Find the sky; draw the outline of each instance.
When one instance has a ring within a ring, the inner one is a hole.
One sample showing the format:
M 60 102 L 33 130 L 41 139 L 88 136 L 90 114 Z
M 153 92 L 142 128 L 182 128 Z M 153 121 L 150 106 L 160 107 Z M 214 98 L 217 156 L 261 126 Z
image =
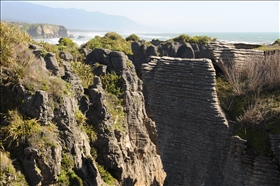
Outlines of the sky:
M 140 24 L 162 28 L 175 32 L 179 32 L 183 30 L 205 32 L 276 32 L 280 31 L 279 19 L 280 5 L 279 1 L 195 1 L 97 1 L 44 1 L 25 1 L 31 3 L 43 5 L 56 8 L 73 8 L 82 9 L 93 12 L 97 11 L 108 14 L 125 16 L 135 21 Z

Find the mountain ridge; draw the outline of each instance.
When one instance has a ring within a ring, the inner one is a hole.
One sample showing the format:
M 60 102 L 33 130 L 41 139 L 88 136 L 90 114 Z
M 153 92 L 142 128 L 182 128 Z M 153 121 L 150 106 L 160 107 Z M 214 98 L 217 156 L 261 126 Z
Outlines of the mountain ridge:
M 97 30 L 120 31 L 131 31 L 129 32 L 138 31 L 143 31 L 152 30 L 148 26 L 142 25 L 124 16 L 116 15 L 111 15 L 100 12 L 99 11 L 91 12 L 82 9 L 70 8 L 67 9 L 63 8 L 53 8 L 42 5 L 36 5 L 31 3 L 23 2 L 9 2 L 1 2 L 2 11 L 2 20 L 18 21 L 20 16 L 20 21 L 24 22 L 35 23 L 43 23 L 60 25 L 64 25 L 68 29 L 91 30 Z

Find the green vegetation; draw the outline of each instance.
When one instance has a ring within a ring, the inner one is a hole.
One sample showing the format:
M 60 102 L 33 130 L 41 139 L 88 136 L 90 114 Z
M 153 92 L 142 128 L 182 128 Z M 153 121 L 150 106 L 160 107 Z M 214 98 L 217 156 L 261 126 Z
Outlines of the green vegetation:
M 119 99 L 122 99 L 123 95 L 122 82 L 121 76 L 119 76 L 114 72 L 113 72 L 100 77 L 103 87 L 105 90 L 105 91 L 114 95 Z
M 130 35 L 124 39 L 127 41 L 139 41 L 140 39 L 136 34 L 132 34 Z
M 0 31 L 1 35 L 0 40 L 1 45 L 0 66 L 7 67 L 12 63 L 15 63 L 14 54 L 13 56 L 14 51 L 14 47 L 21 44 L 21 45 L 25 45 L 32 40 L 30 36 L 25 32 L 21 32 L 17 26 L 9 26 L 8 24 L 1 22 L 0 23 Z
M 207 36 L 194 36 L 192 37 L 185 34 L 182 34 L 168 41 L 182 42 L 191 43 L 195 43 L 203 45 L 205 45 L 210 42 L 216 40 L 216 38 L 212 38 Z
M 95 163 L 97 164 L 98 171 L 100 174 L 103 181 L 109 185 L 115 185 L 119 182 L 106 170 L 105 170 L 103 166 L 98 164 L 99 163 Z
M 276 50 L 280 50 L 280 38 L 278 39 L 275 41 L 274 41 L 272 45 L 263 45 L 255 49 L 265 51 Z
M 5 137 L 5 142 L 8 147 L 17 147 L 20 145 L 26 145 L 27 143 L 27 139 L 32 135 L 41 132 L 41 128 L 37 120 L 35 119 L 24 119 L 22 115 L 20 115 L 18 111 L 14 110 L 15 111 L 9 111 L 5 121 L 9 124 L 6 126 L 0 129 L 4 131 Z
M 81 48 L 88 48 L 92 49 L 99 48 L 103 48 L 108 49 L 114 51 L 121 51 L 127 54 L 133 54 L 131 48 L 131 42 L 133 41 L 127 41 L 118 34 L 114 32 L 109 32 L 103 37 L 97 36 L 81 46 Z
M 82 84 L 84 88 L 88 88 L 88 86 L 93 85 L 94 81 L 93 83 L 94 78 L 94 74 L 93 74 L 91 66 L 86 64 L 82 62 L 76 61 L 78 62 L 72 62 L 70 63 L 72 68 L 73 68 L 74 72 L 78 75 L 82 82 Z
M 0 25 L 1 36 L 0 40 L 1 44 L 0 66 L 1 70 L 1 85 L 17 84 L 21 78 L 22 78 L 26 75 L 27 71 L 26 67 L 29 66 L 34 57 L 31 55 L 31 51 L 28 50 L 28 43 L 32 41 L 29 35 L 25 32 L 21 32 L 18 27 L 14 26 L 10 26 L 6 24 L 1 22 Z
M 280 134 L 280 75 L 279 73 L 280 69 L 280 55 L 268 56 L 265 60 L 257 59 L 252 59 L 251 61 L 247 61 L 242 68 L 237 68 L 234 63 L 228 64 L 221 63 L 220 66 L 224 73 L 224 76 L 217 78 L 217 92 L 220 104 L 232 120 L 235 121 L 234 130 L 235 133 L 244 139 L 248 140 L 249 147 L 247 153 L 250 153 L 262 155 L 266 155 L 271 154 L 270 147 L 269 134 Z
M 38 42 L 35 43 L 43 48 L 41 51 L 42 53 L 42 57 L 45 57 L 48 52 L 54 53 L 55 54 L 58 61 L 59 62 L 61 62 L 61 59 L 59 57 L 59 50 L 57 45 L 51 44 L 47 42 L 42 41 Z
M 1 86 L 15 86 L 21 84 L 25 86 L 31 93 L 37 90 L 42 90 L 46 91 L 51 95 L 60 97 L 64 94 L 72 93 L 68 84 L 59 77 L 51 77 L 49 71 L 45 70 L 42 66 L 41 62 L 35 58 L 34 54 L 28 48 L 28 43 L 33 42 L 29 36 L 25 33 L 20 31 L 18 28 L 11 26 L 10 27 L 3 23 L 1 23 L 1 34 L 3 34 L 3 37 L 1 37 L 1 70 Z M 56 53 L 58 53 L 57 46 L 46 43 L 39 43 L 44 46 L 46 50 Z
M 63 186 L 69 186 L 67 185 L 76 186 L 83 186 L 83 182 L 81 178 L 73 171 L 74 165 L 74 160 L 66 153 L 64 153 L 62 159 L 61 166 L 62 170 L 61 173 L 58 178 L 58 185 Z
M 21 114 L 18 109 L 25 100 L 16 93 L 18 85 L 22 85 L 29 95 L 35 94 L 36 91 L 41 90 L 48 92 L 49 104 L 54 108 L 59 108 L 64 95 L 70 96 L 74 95 L 71 85 L 58 76 L 52 76 L 50 72 L 43 67 L 41 61 L 37 59 L 29 48 L 29 43 L 37 44 L 43 47 L 42 51 L 42 55 L 46 55 L 48 51 L 55 53 L 58 60 L 60 62 L 59 51 L 70 51 L 74 50 L 78 52 L 78 48 L 76 44 L 68 38 L 61 38 L 58 45 L 54 45 L 44 42 L 36 42 L 31 39 L 29 35 L 21 31 L 18 27 L 5 24 L 1 22 L 1 53 L 0 57 L 1 79 L 0 83 L 1 103 L 1 121 L 4 119 L 0 126 L 1 131 L 0 150 L 8 150 L 11 154 L 12 158 L 18 158 L 22 157 L 24 148 L 28 146 L 36 148 L 41 154 L 44 160 L 52 158 L 50 153 L 52 148 L 59 146 L 58 140 L 59 136 L 59 132 L 57 126 L 50 122 L 43 126 L 40 125 L 39 121 L 33 118 L 29 118 Z M 25 180 L 24 176 L 15 171 L 10 161 L 0 152 L 1 158 L 0 176 L 1 178 L 0 185 L 28 185 Z M 68 154 L 64 154 L 62 160 L 62 171 L 59 177 L 59 185 L 83 185 L 82 181 L 73 170 L 74 166 L 74 161 Z M 73 67 L 83 72 L 84 74 L 91 71 L 90 67 L 77 62 Z M 75 114 L 75 118 L 80 125 L 85 125 L 85 117 L 79 110 Z M 83 78 L 88 87 L 90 80 L 94 78 L 92 73 Z M 94 131 L 90 130 L 91 138 L 94 139 Z M 12 178 L 6 175 L 17 176 Z
M 73 170 L 69 170 L 69 171 L 62 170 L 61 173 L 58 178 L 58 185 L 61 186 L 83 186 L 83 182 L 82 179 L 78 176 L 77 175 Z
M 124 123 L 125 115 L 122 105 L 123 105 L 123 94 L 124 94 L 122 86 L 122 81 L 121 76 L 116 75 L 113 71 L 112 73 L 110 73 L 100 77 L 104 90 L 105 88 L 106 94 L 106 106 L 108 107 L 109 111 L 112 115 L 113 121 L 113 126 L 115 130 L 124 131 L 125 131 L 124 127 Z
M 72 170 L 70 169 L 74 168 L 74 160 L 70 157 L 69 156 L 67 153 L 63 153 L 62 162 L 61 160 L 61 165 L 63 170 Z
M 74 116 L 76 120 L 78 125 L 82 125 L 86 123 L 86 117 L 81 111 L 77 109 L 75 113 L 74 112 Z
M 123 109 L 122 104 L 122 100 L 118 99 L 116 96 L 111 93 L 106 92 L 106 98 L 105 103 L 109 111 L 112 116 L 113 122 L 113 126 L 114 130 L 119 130 L 117 131 L 125 132 L 124 122 L 125 122 L 126 115 Z
M 272 45 L 263 45 L 257 48 L 254 49 L 258 50 L 267 51 L 276 50 L 280 50 L 280 45 L 276 44 Z
M 76 61 L 81 61 L 85 58 L 84 57 L 79 49 L 78 45 L 69 38 L 60 38 L 59 43 L 57 46 L 59 51 L 68 52 L 72 54 L 73 56 L 73 60 Z
M 53 123 L 49 123 L 49 124 L 44 126 L 40 126 L 40 133 L 37 133 L 28 138 L 29 145 L 36 148 L 41 150 L 39 151 L 46 156 L 47 156 L 48 153 L 47 152 L 48 148 L 57 147 L 58 145 L 58 134 L 59 132 L 57 126 Z M 49 158 L 51 158 L 50 156 Z
M 280 38 L 275 41 L 274 42 L 272 45 L 276 45 L 280 46 Z
M 8 153 L 0 151 L 0 185 L 6 185 L 17 186 L 21 186 L 28 185 L 24 176 L 21 172 L 17 171 L 16 170 L 13 165 Z

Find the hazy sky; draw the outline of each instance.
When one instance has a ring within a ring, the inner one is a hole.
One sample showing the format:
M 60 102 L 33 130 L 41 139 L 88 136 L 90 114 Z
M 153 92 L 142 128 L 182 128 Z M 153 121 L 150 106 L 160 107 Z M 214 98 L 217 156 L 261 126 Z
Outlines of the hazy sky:
M 214 1 L 165 1 L 103 1 L 96 2 L 88 1 L 77 2 L 73 1 L 30 1 L 30 3 L 39 4 L 51 7 L 68 8 L 74 8 L 83 9 L 89 11 L 99 11 L 103 13 L 114 15 L 120 15 L 125 16 L 141 24 L 149 26 L 153 26 L 175 32 L 190 31 L 208 32 L 212 31 L 219 32 L 268 32 L 280 32 L 279 19 L 280 5 L 278 1 L 261 1 L 249 1 L 245 2 L 239 1 L 224 2 Z

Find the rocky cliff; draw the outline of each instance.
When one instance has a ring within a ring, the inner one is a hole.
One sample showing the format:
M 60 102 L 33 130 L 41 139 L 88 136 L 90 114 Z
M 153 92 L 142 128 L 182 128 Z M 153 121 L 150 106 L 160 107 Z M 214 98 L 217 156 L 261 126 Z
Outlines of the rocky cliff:
M 94 86 L 89 88 L 90 102 L 91 105 L 87 114 L 94 126 L 98 131 L 97 139 L 94 144 L 100 154 L 97 158 L 97 162 L 104 165 L 106 169 L 110 171 L 123 185 L 162 185 L 166 174 L 163 170 L 161 160 L 156 148 L 156 133 L 155 124 L 147 115 L 145 110 L 143 93 L 142 92 L 142 82 L 137 76 L 133 64 L 123 52 L 112 52 L 108 50 L 96 49 L 88 55 L 88 62 L 93 65 L 99 62 L 99 65 L 95 65 L 95 74 L 102 75 L 109 73 L 114 73 L 121 78 L 121 85 L 123 93 L 123 107 L 120 105 L 114 105 L 114 100 L 113 95 L 107 93 L 103 90 L 100 78 L 96 77 Z M 118 112 L 117 115 L 111 112 Z
M 146 90 L 147 106 L 151 116 L 156 123 L 158 134 L 159 151 L 161 155 L 164 169 L 167 174 L 165 181 L 165 185 L 242 185 L 280 185 L 280 180 L 279 168 L 274 158 L 266 157 L 250 156 L 246 154 L 247 145 L 245 140 L 232 135 L 231 128 L 219 105 L 215 88 L 215 71 L 211 60 L 207 59 L 187 59 L 164 57 L 151 57 L 149 63 L 143 64 L 142 75 L 144 84 L 143 85 Z M 277 143 L 278 137 L 271 136 L 273 144 Z M 279 149 L 275 151 L 277 153 Z
M 71 35 L 65 27 L 61 25 L 47 24 L 30 24 L 22 22 L 6 22 L 9 24 L 19 26 L 20 29 L 27 32 L 31 36 L 34 38 L 56 38 L 71 37 Z
M 1 123 L 1 138 L 6 139 L 3 143 L 6 149 L 10 151 L 12 157 L 16 159 L 17 165 L 10 165 L 19 169 L 24 175 L 29 185 L 133 185 L 163 185 L 166 174 L 163 169 L 160 156 L 157 151 L 156 133 L 155 124 L 146 114 L 142 89 L 142 81 L 137 77 L 134 66 L 125 54 L 121 52 L 113 52 L 106 50 L 106 57 L 108 63 L 104 63 L 100 66 L 96 65 L 94 70 L 98 76 L 94 77 L 94 84 L 87 89 L 85 93 L 80 79 L 74 71 L 69 61 L 64 54 L 59 62 L 56 54 L 48 52 L 43 58 L 41 54 L 42 47 L 33 44 L 31 45 L 22 45 L 19 53 L 30 59 L 30 66 L 24 66 L 25 70 L 33 73 L 24 74 L 24 78 L 12 88 L 1 84 L 1 103 L 3 111 L 10 110 L 5 118 Z M 1 168 L 1 184 L 6 185 L 17 181 L 17 177 L 11 177 L 11 168 Z M 121 91 L 118 97 L 105 87 L 117 85 L 116 89 Z M 117 84 L 110 84 L 111 78 L 117 78 Z M 16 125 L 20 131 L 12 129 Z M 6 69 L 2 75 L 11 71 Z M 22 55 L 20 60 L 25 60 Z M 93 64 L 98 62 L 92 60 Z
M 32 24 L 34 25 L 30 25 L 28 29 L 26 30 L 32 37 L 37 38 L 56 38 L 69 37 L 69 34 L 67 29 L 63 26 L 58 25 L 42 24 Z
M 225 52 L 233 53 L 237 63 L 249 56 L 257 55 L 267 59 L 269 53 L 277 52 L 266 52 L 264 56 L 257 52 L 247 48 L 245 53 L 245 46 L 218 43 L 206 46 L 184 43 L 158 43 L 149 46 L 136 42 L 132 44 L 134 55 L 129 57 L 123 53 L 99 48 L 92 50 L 84 47 L 85 56 L 78 56 L 78 49 L 68 40 L 67 45 L 51 45 L 44 43 L 36 44 L 28 35 L 1 23 L 3 48 L 3 55 L 1 55 L 1 74 L 0 89 L 1 93 L 0 168 L 0 185 L 84 185 L 88 186 L 103 185 L 137 185 L 141 186 L 178 185 L 280 185 L 279 171 L 280 141 L 277 122 L 280 95 L 277 89 L 267 102 L 271 120 L 265 120 L 266 129 L 260 124 L 246 136 L 246 129 L 241 131 L 244 138 L 252 134 L 256 142 L 248 141 L 234 134 L 234 127 L 238 122 L 229 121 L 220 107 L 216 89 L 216 72 L 214 67 Z M 263 154 L 252 148 L 263 137 L 266 141 L 257 145 L 265 145 Z M 76 60 L 85 58 L 85 63 Z M 142 74 L 142 80 L 137 76 Z

